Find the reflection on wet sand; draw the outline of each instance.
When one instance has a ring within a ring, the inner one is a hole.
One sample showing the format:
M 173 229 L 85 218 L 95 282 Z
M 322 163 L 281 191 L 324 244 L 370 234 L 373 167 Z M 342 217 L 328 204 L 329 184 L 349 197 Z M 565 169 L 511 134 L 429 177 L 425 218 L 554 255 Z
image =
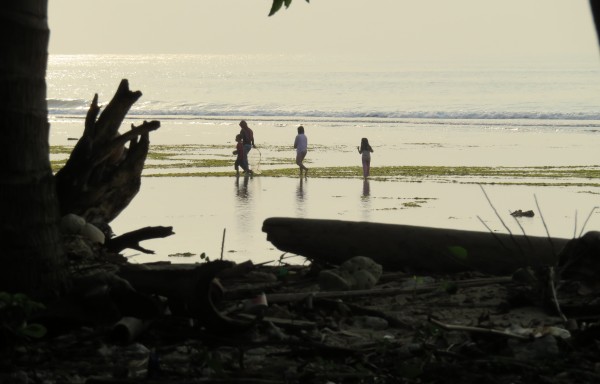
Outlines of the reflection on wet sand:
M 304 183 L 304 179 L 300 177 L 299 180 L 296 191 L 296 210 L 298 217 L 303 217 L 305 212 L 304 202 L 305 198 Z
M 371 209 L 370 188 L 370 184 L 368 179 L 364 179 L 363 182 L 362 192 L 361 199 L 361 210 L 362 208 L 361 219 L 364 221 L 370 221 L 371 215 Z
M 240 177 L 238 174 L 235 179 L 236 195 L 238 198 L 238 200 L 245 200 L 249 198 L 248 185 L 249 180 L 250 176 L 246 174 L 243 178 L 243 183 L 241 187 L 240 186 Z
M 239 182 L 232 177 L 202 177 L 145 178 L 140 192 L 127 208 L 110 226 L 116 234 L 125 233 L 145 225 L 172 225 L 176 235 L 161 239 L 148 240 L 147 247 L 156 251 L 152 256 L 129 249 L 125 255 L 135 257 L 135 262 L 169 261 L 169 254 L 189 252 L 197 253 L 206 252 L 212 259 L 221 253 L 223 229 L 227 229 L 225 244 L 228 259 L 240 262 L 250 259 L 255 263 L 278 259 L 281 253 L 267 238 L 261 227 L 267 217 L 291 217 L 333 219 L 374 222 L 469 230 L 486 231 L 478 217 L 482 215 L 494 231 L 505 233 L 506 229 L 496 219 L 481 189 L 471 184 L 424 182 L 391 182 L 372 179 L 367 183 L 357 178 L 336 179 L 312 178 L 308 181 L 295 178 L 256 177 L 245 180 L 241 174 Z M 573 231 L 574 212 L 590 212 L 590 207 L 598 206 L 598 194 L 589 193 L 588 187 L 555 187 L 488 185 L 486 190 L 498 212 L 515 211 L 515 201 L 531 202 L 536 193 L 543 207 L 553 207 L 548 215 L 544 214 L 552 236 L 571 238 Z M 533 236 L 546 236 L 546 228 L 540 219 L 520 222 L 527 234 Z M 586 226 L 587 230 L 600 230 L 600 214 L 594 213 Z M 407 207 L 402 204 L 416 197 L 425 201 L 419 206 Z M 515 232 L 522 230 L 513 221 L 509 227 Z M 168 204 L 154 204 L 168 197 Z M 367 197 L 364 187 L 369 187 Z
M 236 200 L 235 204 L 236 208 L 237 216 L 239 220 L 235 220 L 236 224 L 243 226 L 239 229 L 244 232 L 248 229 L 246 223 L 250 221 L 253 217 L 255 208 L 251 198 L 252 196 L 250 192 L 249 181 L 251 178 L 247 175 L 243 175 L 243 179 L 240 184 L 240 176 L 236 176 L 235 181 Z
M 367 201 L 370 194 L 370 186 L 368 178 L 363 181 L 363 192 L 362 194 L 363 200 L 367 199 Z

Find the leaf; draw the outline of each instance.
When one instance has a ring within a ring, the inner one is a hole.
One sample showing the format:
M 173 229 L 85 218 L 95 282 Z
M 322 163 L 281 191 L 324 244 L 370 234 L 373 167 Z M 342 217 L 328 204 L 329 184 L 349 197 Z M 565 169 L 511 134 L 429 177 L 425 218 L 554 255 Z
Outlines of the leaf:
M 45 336 L 47 332 L 47 330 L 43 325 L 39 324 L 28 324 L 19 329 L 19 333 L 27 337 L 39 339 Z
M 458 285 L 454 282 L 448 281 L 450 282 L 444 282 L 441 286 L 441 287 L 445 292 L 449 294 L 453 294 L 457 293 L 458 289 Z
M 275 14 L 282 6 L 284 2 L 284 0 L 273 0 L 273 2 L 272 7 L 268 16 L 271 16 Z
M 289 7 L 292 1 L 293 0 L 284 0 L 284 2 L 286 9 Z
M 25 302 L 29 300 L 29 299 L 25 294 L 19 293 L 17 293 L 13 295 L 13 301 L 14 303 L 18 303 L 20 304 Z
M 0 303 L 6 305 L 10 302 L 11 298 L 11 295 L 6 292 L 2 291 L 1 293 L 0 291 Z
M 449 246 L 448 248 L 452 255 L 458 258 L 458 259 L 465 260 L 468 258 L 468 252 L 464 247 L 458 246 Z

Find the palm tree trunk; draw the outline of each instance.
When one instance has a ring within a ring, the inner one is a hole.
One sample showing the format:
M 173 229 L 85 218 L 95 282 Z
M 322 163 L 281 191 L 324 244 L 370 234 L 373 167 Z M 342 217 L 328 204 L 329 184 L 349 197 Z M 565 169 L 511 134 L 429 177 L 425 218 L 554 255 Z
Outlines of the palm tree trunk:
M 47 18 L 47 0 L 0 1 L 0 291 L 21 292 L 36 297 L 48 296 L 58 293 L 65 284 L 67 277 L 58 227 L 59 211 L 54 181 L 49 158 L 49 127 L 47 111 L 45 74 L 47 65 L 49 33 Z

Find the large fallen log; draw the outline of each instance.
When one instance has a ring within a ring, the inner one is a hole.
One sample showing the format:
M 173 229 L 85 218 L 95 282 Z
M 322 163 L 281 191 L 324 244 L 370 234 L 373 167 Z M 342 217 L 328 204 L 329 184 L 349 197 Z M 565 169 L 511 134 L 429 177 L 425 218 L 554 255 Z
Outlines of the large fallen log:
M 267 239 L 280 250 L 304 256 L 310 260 L 337 265 L 354 256 L 366 256 L 381 264 L 385 271 L 398 270 L 423 273 L 453 273 L 462 271 L 475 270 L 495 275 L 507 275 L 524 266 L 556 265 L 558 252 L 566 245 L 570 239 L 523 236 L 496 233 L 377 223 L 333 220 L 287 218 L 274 217 L 265 219 L 262 229 L 267 235 Z

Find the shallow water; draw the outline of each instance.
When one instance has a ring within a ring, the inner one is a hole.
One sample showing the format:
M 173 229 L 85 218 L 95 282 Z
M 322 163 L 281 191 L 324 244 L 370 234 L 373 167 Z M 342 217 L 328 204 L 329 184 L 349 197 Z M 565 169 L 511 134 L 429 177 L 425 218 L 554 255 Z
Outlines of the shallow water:
M 502 122 L 497 126 L 474 121 L 453 122 L 443 125 L 418 121 L 314 121 L 306 125 L 309 142 L 307 165 L 313 167 L 356 166 L 356 175 L 341 179 L 256 177 L 249 179 L 233 177 L 233 136 L 238 132 L 237 119 L 174 119 L 161 120 L 162 127 L 150 135 L 151 145 L 207 145 L 184 155 L 188 158 L 218 158 L 232 161 L 225 169 L 231 177 L 143 177 L 140 193 L 111 225 L 117 235 L 147 226 L 173 226 L 176 234 L 168 238 L 145 241 L 142 246 L 156 251 L 156 255 L 142 255 L 127 251 L 134 262 L 169 260 L 177 262 L 197 262 L 202 251 L 212 259 L 220 257 L 224 231 L 224 257 L 238 262 L 251 259 L 255 262 L 277 260 L 282 253 L 270 244 L 261 230 L 264 219 L 277 216 L 367 221 L 486 231 L 479 218 L 495 231 L 507 232 L 477 183 L 489 183 L 514 180 L 466 178 L 407 178 L 387 181 L 374 178 L 365 183 L 360 176 L 360 155 L 355 151 L 362 135 L 368 136 L 375 151 L 372 156 L 372 167 L 411 165 L 436 166 L 598 166 L 597 149 L 600 145 L 600 135 L 594 126 L 587 126 L 582 122 L 555 122 L 549 127 L 542 121 Z M 487 184 L 485 188 L 492 203 L 512 232 L 521 234 L 521 230 L 508 213 L 519 209 L 536 211 L 535 218 L 519 220 L 528 235 L 545 236 L 546 232 L 535 202 L 536 195 L 552 236 L 570 238 L 594 207 L 600 205 L 599 190 L 594 180 L 589 180 L 590 186 L 512 186 Z M 293 121 L 267 120 L 250 120 L 262 158 L 261 168 L 293 168 L 294 151 L 292 146 L 296 125 Z M 51 145 L 75 145 L 69 138 L 81 136 L 83 124 L 81 119 L 54 119 L 50 139 Z M 600 229 L 600 213 L 595 211 L 587 226 L 587 230 Z M 176 172 L 174 169 L 145 169 L 144 174 Z M 190 258 L 168 256 L 189 251 L 197 256 Z M 564 180 L 534 179 L 539 183 Z M 284 162 L 269 165 L 270 161 L 278 159 Z M 148 160 L 148 164 L 162 161 Z
M 131 251 L 124 252 L 132 262 L 167 260 L 174 262 L 200 262 L 199 254 L 204 253 L 213 260 L 221 257 L 223 235 L 225 230 L 223 258 L 239 262 L 250 259 L 255 263 L 277 260 L 283 253 L 266 240 L 266 234 L 261 231 L 263 221 L 270 216 L 334 219 L 390 223 L 486 231 L 486 225 L 492 230 L 505 233 L 506 229 L 495 214 L 494 208 L 513 233 L 521 235 L 521 230 L 509 213 L 518 209 L 536 211 L 536 217 L 518 219 L 524 231 L 531 236 L 546 236 L 546 230 L 536 207 L 536 196 L 551 236 L 569 238 L 573 235 L 577 221 L 577 233 L 593 207 L 598 204 L 598 194 L 589 193 L 589 188 L 563 187 L 484 186 L 493 208 L 479 186 L 455 183 L 364 181 L 360 179 L 308 179 L 254 177 L 254 178 L 231 177 L 177 178 L 143 178 L 140 192 L 130 205 L 112 224 L 113 232 L 120 234 L 147 226 L 173 226 L 175 234 L 167 238 L 144 241 L 141 246 L 155 251 L 156 255 L 146 255 Z M 586 230 L 600 229 L 600 215 L 596 211 L 587 224 Z M 168 257 L 173 254 L 192 252 L 194 257 Z M 303 258 L 295 258 L 290 262 L 302 262 Z

